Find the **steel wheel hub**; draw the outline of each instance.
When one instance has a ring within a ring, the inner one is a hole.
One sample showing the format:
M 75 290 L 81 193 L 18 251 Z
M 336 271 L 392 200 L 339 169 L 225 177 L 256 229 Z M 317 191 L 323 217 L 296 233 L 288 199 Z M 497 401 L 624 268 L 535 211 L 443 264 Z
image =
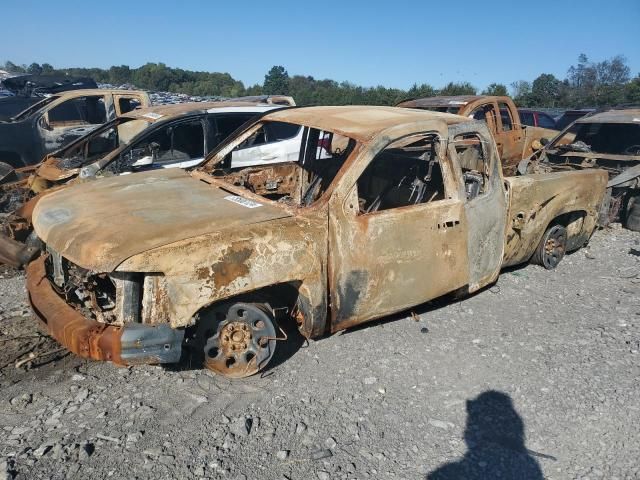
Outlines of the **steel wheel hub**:
M 554 267 L 558 264 L 564 255 L 566 242 L 566 235 L 562 229 L 552 229 L 549 234 L 544 247 L 544 264 Z
M 274 323 L 266 309 L 254 304 L 244 304 L 238 303 L 230 307 L 225 318 L 218 326 L 216 334 L 208 339 L 204 349 L 205 359 L 205 366 L 209 369 L 226 377 L 235 378 L 240 378 L 252 375 L 264 368 L 272 357 L 275 350 L 276 334 Z

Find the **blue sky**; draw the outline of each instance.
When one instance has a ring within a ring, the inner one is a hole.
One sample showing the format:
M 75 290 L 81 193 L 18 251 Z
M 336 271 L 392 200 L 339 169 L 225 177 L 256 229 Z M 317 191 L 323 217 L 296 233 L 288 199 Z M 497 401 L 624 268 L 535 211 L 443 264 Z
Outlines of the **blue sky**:
M 633 75 L 640 73 L 640 0 L 513 1 L 352 1 L 217 1 L 113 0 L 96 2 L 63 0 L 49 2 L 24 1 L 4 2 L 1 8 L 0 61 L 51 63 L 55 67 L 128 65 L 133 67 L 149 62 L 163 62 L 170 66 L 196 70 L 227 72 L 247 85 L 263 82 L 265 72 L 273 65 L 283 65 L 289 73 L 352 82 L 360 85 L 408 88 L 415 82 L 441 87 L 449 81 L 468 81 L 480 89 L 492 82 L 510 83 L 518 79 L 533 80 L 539 73 L 551 73 L 562 79 L 581 52 L 593 60 L 602 60 L 618 54 L 626 55 Z

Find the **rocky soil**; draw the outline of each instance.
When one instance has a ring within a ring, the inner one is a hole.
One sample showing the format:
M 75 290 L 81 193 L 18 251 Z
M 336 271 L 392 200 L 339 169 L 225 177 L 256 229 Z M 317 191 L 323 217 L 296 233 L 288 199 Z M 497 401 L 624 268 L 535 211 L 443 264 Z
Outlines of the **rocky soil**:
M 240 381 L 229 381 L 186 365 L 172 369 L 149 366 L 126 368 L 81 360 L 58 349 L 57 343 L 39 334 L 26 304 L 23 275 L 3 270 L 0 278 L 0 478 L 107 478 L 342 479 L 539 478 L 562 479 L 640 479 L 640 234 L 614 229 L 596 233 L 589 248 L 566 257 L 555 272 L 531 265 L 503 273 L 496 285 L 462 301 L 440 301 L 366 326 L 309 343 L 296 339 L 264 374 Z

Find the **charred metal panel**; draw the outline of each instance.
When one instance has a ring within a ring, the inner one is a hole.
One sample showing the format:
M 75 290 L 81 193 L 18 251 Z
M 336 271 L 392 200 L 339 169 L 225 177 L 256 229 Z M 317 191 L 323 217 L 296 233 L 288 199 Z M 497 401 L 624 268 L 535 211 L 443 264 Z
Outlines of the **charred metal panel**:
M 600 205 L 603 199 L 607 181 L 607 174 L 603 171 L 594 169 L 592 170 L 535 174 L 506 178 L 509 192 L 510 203 L 503 267 L 525 262 L 530 258 L 547 228 L 554 219 L 566 213 L 580 211 L 585 213 L 579 235 L 590 236 L 596 226 Z

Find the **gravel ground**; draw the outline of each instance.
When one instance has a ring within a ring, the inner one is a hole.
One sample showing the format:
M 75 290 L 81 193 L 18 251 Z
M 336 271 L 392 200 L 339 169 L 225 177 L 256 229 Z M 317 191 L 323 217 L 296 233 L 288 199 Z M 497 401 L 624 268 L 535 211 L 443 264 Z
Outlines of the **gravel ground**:
M 533 265 L 503 273 L 496 285 L 462 301 L 437 302 L 416 308 L 413 315 L 404 314 L 307 344 L 299 339 L 262 375 L 233 382 L 187 366 L 173 370 L 150 366 L 119 368 L 106 363 L 89 362 L 55 351 L 57 344 L 39 335 L 26 304 L 22 275 L 4 271 L 0 276 L 0 478 L 110 478 L 347 479 L 384 478 L 405 479 L 484 478 L 623 479 L 640 478 L 640 381 L 640 235 L 618 228 L 596 233 L 589 248 L 566 257 L 554 272 Z M 31 351 L 37 357 L 16 369 L 15 360 L 26 358 Z

